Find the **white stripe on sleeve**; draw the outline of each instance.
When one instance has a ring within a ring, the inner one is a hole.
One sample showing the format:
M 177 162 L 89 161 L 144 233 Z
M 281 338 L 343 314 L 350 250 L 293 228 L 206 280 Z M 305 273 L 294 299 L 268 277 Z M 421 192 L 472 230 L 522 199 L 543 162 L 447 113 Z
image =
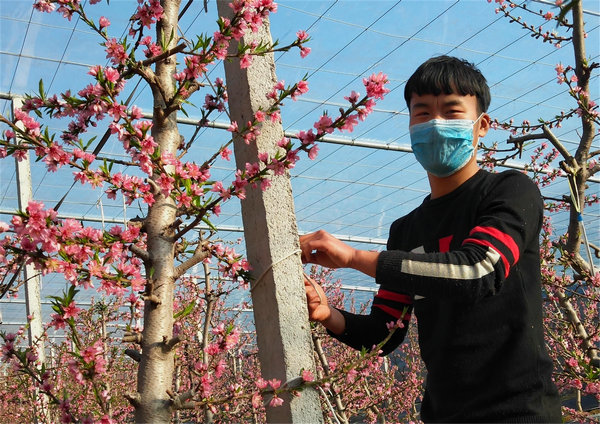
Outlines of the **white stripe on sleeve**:
M 401 272 L 406 274 L 427 277 L 432 277 L 463 280 L 472 280 L 481 278 L 494 272 L 494 265 L 500 260 L 500 256 L 495 250 L 488 248 L 485 258 L 479 262 L 472 265 L 462 265 L 426 262 L 406 259 L 402 261 Z

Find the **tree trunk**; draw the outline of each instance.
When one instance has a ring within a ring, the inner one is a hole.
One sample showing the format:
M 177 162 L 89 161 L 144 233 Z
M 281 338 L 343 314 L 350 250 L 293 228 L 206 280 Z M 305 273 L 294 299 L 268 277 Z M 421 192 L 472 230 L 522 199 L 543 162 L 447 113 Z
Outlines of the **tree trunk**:
M 174 353 L 168 342 L 172 339 L 173 329 L 173 302 L 175 278 L 174 267 L 174 234 L 172 226 L 176 216 L 175 201 L 160 194 L 155 194 L 156 201 L 149 209 L 145 225 L 148 239 L 147 244 L 149 259 L 146 265 L 147 293 L 152 299 L 146 299 L 144 310 L 144 322 L 142 346 L 142 355 L 139 367 L 137 388 L 139 397 L 134 419 L 139 423 L 169 423 L 172 417 L 172 403 L 166 391 L 172 390 L 174 366 Z M 176 67 L 176 60 L 174 56 L 156 63 L 156 83 L 161 85 L 160 91 L 153 85 L 154 105 L 152 135 L 161 152 L 175 153 L 180 141 L 175 111 L 168 116 L 164 116 L 165 103 L 174 94 L 172 77 Z M 162 0 L 161 4 L 164 9 L 164 15 L 157 25 L 157 40 L 170 40 L 167 49 L 177 45 L 177 28 L 180 0 Z M 173 173 L 173 166 L 167 166 L 166 170 Z
M 577 204 L 571 204 L 566 248 L 574 270 L 578 273 L 593 273 L 593 258 L 583 259 L 580 253 L 582 242 L 582 224 L 580 220 L 585 204 L 585 192 L 590 174 L 588 167 L 589 154 L 596 130 L 594 120 L 582 118 L 581 140 L 572 162 L 567 159 L 568 168 L 573 169 L 572 189 L 576 189 L 576 195 L 572 197 L 572 202 Z M 581 1 L 574 1 L 572 10 L 573 30 L 573 42 L 575 61 L 575 72 L 578 78 L 578 84 L 584 92 L 589 92 L 590 69 L 586 59 L 583 11 Z M 578 313 L 563 290 L 558 290 L 557 296 L 568 320 L 573 326 L 575 333 L 582 341 L 582 345 L 589 359 L 592 366 L 600 367 L 600 358 L 596 347 L 580 319 Z

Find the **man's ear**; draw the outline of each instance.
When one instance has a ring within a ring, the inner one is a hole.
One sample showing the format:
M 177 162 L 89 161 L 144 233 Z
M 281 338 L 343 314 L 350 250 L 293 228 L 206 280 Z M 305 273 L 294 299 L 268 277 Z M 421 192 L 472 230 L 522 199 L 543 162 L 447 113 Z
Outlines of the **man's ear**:
M 487 113 L 483 113 L 480 119 L 479 120 L 479 124 L 478 137 L 481 138 L 485 136 L 490 128 L 491 123 L 491 119 L 489 115 Z

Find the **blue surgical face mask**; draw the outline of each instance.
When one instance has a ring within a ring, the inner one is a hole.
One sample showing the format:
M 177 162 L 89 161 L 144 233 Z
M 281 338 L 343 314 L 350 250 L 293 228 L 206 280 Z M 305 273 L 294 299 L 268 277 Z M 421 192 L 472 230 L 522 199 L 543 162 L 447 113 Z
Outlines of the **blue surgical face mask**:
M 483 114 L 475 120 L 455 119 L 451 120 L 435 119 L 426 122 L 413 125 L 409 127 L 412 149 L 418 162 L 431 174 L 438 177 L 446 177 L 453 174 L 463 168 L 473 156 L 475 150 L 473 144 L 473 127 Z

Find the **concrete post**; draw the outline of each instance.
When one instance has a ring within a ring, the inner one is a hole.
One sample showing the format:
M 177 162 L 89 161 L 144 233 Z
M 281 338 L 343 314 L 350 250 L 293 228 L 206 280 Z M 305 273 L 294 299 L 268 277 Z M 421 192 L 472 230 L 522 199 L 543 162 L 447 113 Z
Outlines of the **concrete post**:
M 41 299 L 40 295 L 41 279 L 40 273 L 36 271 L 32 263 L 24 266 L 26 315 L 32 318 L 29 320 L 28 333 L 29 345 L 32 346 L 37 342 L 37 352 L 40 364 L 46 363 L 45 349 L 45 345 L 42 339 L 43 331 L 43 321 L 41 309 Z M 20 161 L 15 159 L 18 201 L 18 206 L 20 210 L 25 210 L 29 202 L 33 197 L 32 192 L 31 173 L 29 155 L 28 151 L 24 158 Z M 35 417 L 35 423 L 47 421 L 48 415 L 47 407 L 48 401 L 46 396 L 42 394 L 41 401 L 41 406 L 38 413 Z M 17 97 L 12 100 L 12 105 L 13 111 L 22 107 L 22 99 Z M 40 392 L 36 389 L 35 393 L 37 396 Z
M 40 292 L 41 279 L 40 274 L 36 272 L 33 265 L 31 264 L 25 266 L 24 271 L 25 281 L 26 311 L 27 315 L 32 317 L 29 323 L 28 333 L 30 345 L 39 340 L 43 334 Z M 15 158 L 16 168 L 18 203 L 19 209 L 24 210 L 32 198 L 31 175 L 29 153 L 27 153 L 24 159 L 20 161 Z M 41 363 L 45 363 L 45 354 L 43 341 L 38 344 L 38 355 Z M 14 110 L 22 107 L 22 98 L 14 98 L 12 102 L 13 111 Z
M 241 202 L 247 255 L 253 269 L 252 273 L 255 279 L 262 275 L 261 280 L 253 282 L 252 297 L 262 375 L 267 379 L 275 378 L 286 381 L 300 376 L 302 369 L 315 370 L 313 351 L 304 290 L 297 229 L 291 186 L 288 175 L 273 178 L 271 187 L 266 191 L 248 188 L 246 199 Z M 265 110 L 269 103 L 265 93 L 271 91 L 276 82 L 274 59 L 272 55 L 254 57 L 252 66 L 241 70 L 238 59 L 225 63 L 225 70 L 231 117 L 242 128 L 253 119 L 254 112 L 262 106 Z M 317 392 L 308 388 L 298 397 L 287 396 L 282 406 L 273 408 L 267 407 L 267 420 L 272 423 L 322 423 L 323 419 Z M 247 145 L 240 139 L 233 141 L 237 167 L 243 169 L 246 162 L 258 162 L 258 152 L 274 153 L 277 148 L 276 144 L 284 135 L 282 125 L 264 122 L 257 141 Z M 256 39 L 271 42 L 269 27 L 265 27 L 258 33 L 247 34 L 242 42 L 249 43 Z M 220 16 L 231 17 L 232 12 L 225 0 L 217 1 Z M 232 46 L 230 51 L 237 51 L 237 46 Z

